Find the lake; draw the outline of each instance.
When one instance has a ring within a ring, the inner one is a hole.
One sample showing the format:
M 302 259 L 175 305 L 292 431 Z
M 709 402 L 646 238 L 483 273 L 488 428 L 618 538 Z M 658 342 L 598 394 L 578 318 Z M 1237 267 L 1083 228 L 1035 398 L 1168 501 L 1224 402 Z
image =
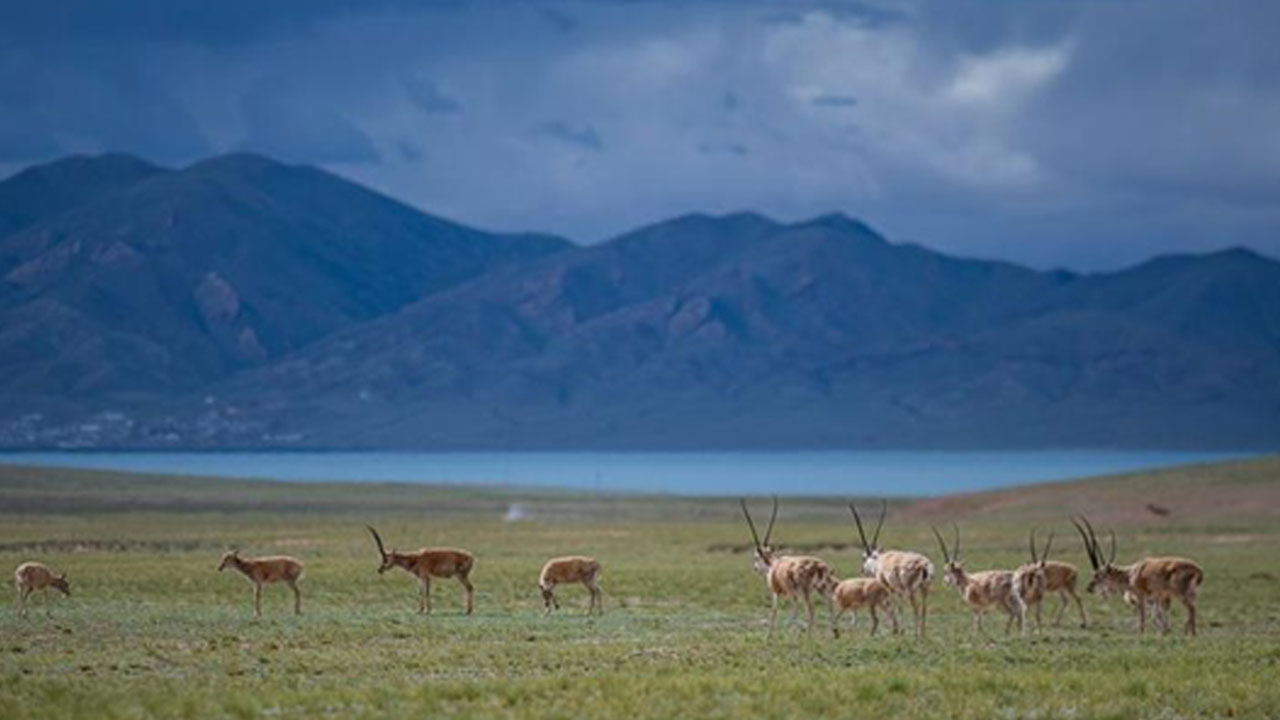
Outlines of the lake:
M 525 486 L 583 489 L 604 492 L 650 492 L 698 495 L 778 494 L 908 496 L 945 494 L 1254 456 L 1250 453 L 1141 451 L 1055 450 L 1051 451 L 829 451 L 764 452 L 552 452 L 435 453 L 387 452 L 329 453 L 68 452 L 0 453 L 0 463 L 40 466 L 105 469 L 135 472 L 305 481 L 398 482 L 435 484 Z

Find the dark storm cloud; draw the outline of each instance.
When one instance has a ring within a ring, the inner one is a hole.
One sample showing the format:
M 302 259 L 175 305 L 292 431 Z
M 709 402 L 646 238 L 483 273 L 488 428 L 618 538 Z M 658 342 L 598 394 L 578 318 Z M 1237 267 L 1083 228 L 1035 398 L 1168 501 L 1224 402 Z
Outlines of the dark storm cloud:
M 421 110 L 428 113 L 449 113 L 461 111 L 461 106 L 457 100 L 443 91 L 429 78 L 406 74 L 400 77 L 400 82 L 410 100 Z
M 597 131 L 589 125 L 575 126 L 563 121 L 552 121 L 540 124 L 533 128 L 534 135 L 554 140 L 569 145 L 588 150 L 599 151 L 603 149 L 603 144 Z
M 320 163 L 422 207 L 490 228 L 551 230 L 590 242 L 675 213 L 753 209 L 791 220 L 837 210 L 864 218 L 891 236 L 959 253 L 1006 257 L 1039 265 L 1113 266 L 1167 251 L 1195 251 L 1242 243 L 1280 255 L 1280 49 L 1280 4 L 1258 1 L 1126 0 L 471 0 L 450 3 L 367 0 L 28 2 L 0 1 L 0 172 L 67 152 L 121 149 L 171 163 L 245 147 L 299 161 Z

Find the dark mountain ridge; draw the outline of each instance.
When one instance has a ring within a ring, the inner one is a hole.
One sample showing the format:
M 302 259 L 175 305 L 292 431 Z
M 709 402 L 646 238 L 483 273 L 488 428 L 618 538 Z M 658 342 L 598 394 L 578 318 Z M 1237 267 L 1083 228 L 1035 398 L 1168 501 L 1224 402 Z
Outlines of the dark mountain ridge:
M 0 384 L 14 417 L 0 438 L 9 445 L 74 444 L 99 446 L 452 448 L 1125 447 L 1273 448 L 1280 444 L 1280 264 L 1246 250 L 1164 257 L 1113 273 L 1040 272 L 1005 262 L 964 259 L 889 241 L 864 224 L 839 214 L 786 225 L 752 213 L 681 216 L 584 248 L 543 236 L 494 236 L 431 217 L 323 172 L 249 156 L 231 156 L 144 177 L 133 184 L 41 218 L 0 239 L 0 262 L 8 263 L 0 309 Z

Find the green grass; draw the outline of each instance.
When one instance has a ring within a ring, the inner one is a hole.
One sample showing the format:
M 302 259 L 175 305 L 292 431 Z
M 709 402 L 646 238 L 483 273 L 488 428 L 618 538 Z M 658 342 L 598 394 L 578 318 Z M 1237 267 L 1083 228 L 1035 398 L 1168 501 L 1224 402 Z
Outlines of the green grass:
M 1064 514 L 1083 509 L 1117 527 L 1121 559 L 1148 552 L 1190 554 L 1206 567 L 1200 638 L 1137 636 L 1120 601 L 1086 598 L 1095 626 L 1082 631 L 1069 622 L 1028 637 L 1005 637 L 993 615 L 990 636 L 976 636 L 955 592 L 936 582 L 928 638 L 867 636 L 865 626 L 836 638 L 785 632 L 765 642 L 768 594 L 745 554 L 726 550 L 748 540 L 733 501 L 379 486 L 293 486 L 0 468 L 0 566 L 38 558 L 69 572 L 75 595 L 55 601 L 51 620 L 37 603 L 27 620 L 0 613 L 0 718 L 279 717 L 800 717 L 1280 717 L 1280 526 L 1268 501 L 1280 475 L 1280 461 L 1266 460 L 896 506 L 884 532 L 890 543 L 936 553 L 927 522 L 960 521 L 970 568 L 1011 566 L 1022 561 L 1029 525 L 1057 528 L 1056 557 L 1086 564 Z M 437 581 L 434 616 L 417 616 L 413 581 L 401 571 L 381 576 L 363 523 L 372 521 L 395 546 L 460 545 L 476 553 L 477 615 L 464 618 L 457 583 Z M 829 545 L 819 553 L 847 576 L 858 566 L 844 509 L 836 500 L 785 501 L 776 536 L 783 543 Z M 262 621 L 252 620 L 250 587 L 239 575 L 215 572 L 219 552 L 233 544 L 250 553 L 292 553 L 306 562 L 303 616 L 293 617 L 287 589 L 268 587 Z M 590 553 L 603 563 L 606 616 L 588 620 L 582 588 L 563 588 L 564 611 L 544 618 L 534 581 L 546 557 Z M 1143 514 L 1134 503 L 1153 495 L 1176 512 L 1167 519 Z M 534 516 L 529 522 L 502 523 L 499 516 L 514 497 Z M 1215 502 L 1235 502 L 1252 492 L 1255 504 L 1224 513 Z

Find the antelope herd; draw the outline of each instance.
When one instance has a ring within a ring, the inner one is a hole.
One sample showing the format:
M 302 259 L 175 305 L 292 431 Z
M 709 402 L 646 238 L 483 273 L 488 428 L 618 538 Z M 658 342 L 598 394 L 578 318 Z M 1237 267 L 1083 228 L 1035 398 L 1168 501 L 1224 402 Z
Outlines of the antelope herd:
M 814 596 L 826 603 L 833 636 L 839 636 L 838 620 L 848 611 L 854 624 L 860 609 L 871 614 L 871 635 L 879 628 L 879 612 L 888 613 L 894 634 L 901 632 L 897 606 L 904 597 L 912 606 L 917 635 L 925 635 L 928 593 L 936 571 L 931 560 L 919 552 L 883 549 L 879 541 L 888 509 L 884 503 L 875 529 L 869 540 L 855 505 L 849 505 L 862 551 L 862 577 L 839 580 L 832 566 L 816 556 L 782 554 L 771 543 L 779 509 L 775 496 L 765 536 L 761 539 L 744 499 L 739 502 L 753 541 L 753 570 L 764 578 L 772 599 L 767 632 L 774 634 L 780 602 L 785 598 L 792 603 L 791 626 L 797 622 L 802 601 L 807 611 L 806 629 L 811 635 L 815 626 Z M 960 554 L 960 528 L 953 523 L 953 543 L 949 546 L 936 527 L 931 527 L 943 557 L 942 574 L 945 584 L 953 586 L 972 613 L 974 632 L 982 632 L 982 617 L 992 609 L 1006 613 L 1006 634 L 1016 625 L 1026 634 L 1029 611 L 1033 610 L 1037 632 L 1040 628 L 1042 603 L 1053 593 L 1061 600 L 1053 623 L 1058 624 L 1070 601 L 1076 604 L 1082 629 L 1090 622 L 1077 588 L 1078 574 L 1074 565 L 1048 559 L 1054 536 L 1051 531 L 1042 549 L 1037 547 L 1035 531 L 1030 532 L 1030 562 L 1013 569 L 966 570 Z M 1110 553 L 1104 555 L 1093 525 L 1081 515 L 1071 520 L 1082 540 L 1093 571 L 1086 590 L 1104 597 L 1115 591 L 1136 611 L 1138 633 L 1145 633 L 1148 609 L 1153 609 L 1161 631 L 1169 632 L 1169 610 L 1175 598 L 1187 609 L 1186 634 L 1197 634 L 1197 598 L 1205 574 L 1196 562 L 1182 557 L 1146 557 L 1128 565 L 1116 565 L 1115 534 L 1110 532 Z M 456 578 L 466 591 L 465 611 L 468 616 L 474 611 L 473 554 L 458 548 L 424 548 L 411 552 L 388 551 L 376 529 L 366 525 L 379 553 L 378 575 L 399 567 L 417 578 L 419 585 L 419 613 L 431 613 L 431 578 Z M 263 585 L 282 583 L 294 593 L 294 614 L 301 614 L 302 562 L 290 556 L 244 557 L 235 549 L 223 554 L 217 570 L 235 569 L 253 585 L 254 615 L 260 617 Z M 561 584 L 582 584 L 589 594 L 587 613 L 603 613 L 603 594 L 599 584 L 602 564 L 588 556 L 553 557 L 541 569 L 536 582 L 548 614 L 560 607 L 554 589 Z M 15 569 L 18 616 L 26 618 L 28 598 L 36 591 L 42 592 L 47 615 L 50 611 L 50 588 L 71 596 L 67 575 L 38 562 L 24 562 Z

